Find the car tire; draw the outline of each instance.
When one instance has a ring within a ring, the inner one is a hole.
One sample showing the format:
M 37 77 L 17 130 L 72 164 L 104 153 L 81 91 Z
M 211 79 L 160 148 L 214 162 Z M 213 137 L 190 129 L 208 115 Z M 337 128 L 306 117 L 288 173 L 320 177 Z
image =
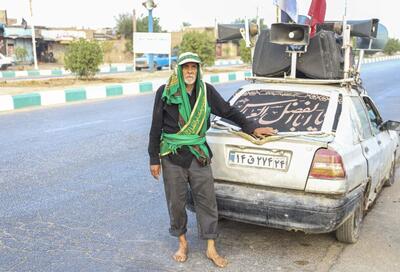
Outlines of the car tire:
M 394 160 L 393 160 L 390 172 L 390 175 L 388 179 L 384 184 L 385 187 L 389 187 L 393 185 L 395 181 L 396 167 L 395 161 L 396 155 L 395 153 L 394 158 Z
M 1 70 L 7 70 L 7 67 L 9 67 L 5 64 L 1 66 L 0 69 Z
M 139 67 L 140 68 L 136 68 L 137 71 L 141 71 L 143 69 Z
M 363 208 L 364 198 L 360 199 L 355 209 L 352 213 L 350 217 L 336 230 L 335 234 L 338 241 L 345 243 L 353 244 L 354 243 L 358 240 L 362 223 L 364 213 Z

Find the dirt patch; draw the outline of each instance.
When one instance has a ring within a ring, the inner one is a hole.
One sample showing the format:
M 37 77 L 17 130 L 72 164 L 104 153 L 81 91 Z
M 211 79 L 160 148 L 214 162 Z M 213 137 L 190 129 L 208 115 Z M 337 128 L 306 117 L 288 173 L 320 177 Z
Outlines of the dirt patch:
M 74 77 L 52 78 L 47 78 L 31 80 L 6 80 L 4 79 L 0 81 L 0 95 L 12 95 L 35 92 L 69 88 L 91 86 L 116 83 L 117 84 L 124 83 L 139 82 L 162 78 L 167 78 L 172 72 L 168 70 L 164 70 L 162 71 L 157 71 L 152 73 L 145 71 L 138 71 L 138 72 L 102 75 L 98 75 L 94 79 L 88 80 L 81 80 Z M 242 65 L 240 66 L 204 68 L 204 72 L 209 74 L 218 73 L 232 72 L 245 70 L 250 68 L 249 66 Z

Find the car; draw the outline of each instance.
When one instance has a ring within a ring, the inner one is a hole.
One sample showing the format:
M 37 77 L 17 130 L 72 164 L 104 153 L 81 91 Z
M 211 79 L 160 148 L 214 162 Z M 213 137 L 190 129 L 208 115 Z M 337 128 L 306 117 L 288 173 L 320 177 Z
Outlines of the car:
M 279 131 L 276 135 L 260 139 L 244 133 L 234 123 L 216 116 L 207 134 L 207 141 L 214 156 L 211 163 L 218 209 L 220 217 L 242 222 L 275 228 L 308 233 L 335 233 L 338 240 L 345 243 L 355 243 L 358 239 L 364 214 L 371 207 L 384 186 L 391 186 L 395 180 L 396 165 L 400 157 L 399 143 L 400 123 L 392 120 L 383 120 L 373 100 L 368 94 L 361 82 L 356 67 L 352 76 L 342 74 L 342 78 L 335 78 L 343 65 L 331 65 L 332 61 L 325 56 L 341 55 L 342 46 L 335 37 L 334 33 L 323 32 L 315 37 L 307 54 L 303 54 L 301 61 L 307 64 L 296 68 L 303 69 L 302 77 L 276 75 L 287 69 L 286 63 L 277 61 L 273 63 L 264 59 L 286 54 L 285 47 L 270 45 L 269 32 L 265 32 L 267 36 L 258 38 L 254 56 L 262 56 L 253 63 L 253 75 L 247 78 L 249 82 L 239 88 L 228 101 L 250 120 L 261 126 L 273 127 Z M 195 205 L 189 188 L 187 208 L 195 212 Z M 327 50 L 331 47 L 331 52 L 320 51 L 316 44 L 321 39 Z M 292 57 L 291 70 L 297 71 Z M 301 26 L 294 31 L 301 33 L 305 27 Z M 279 30 L 284 30 L 288 25 L 280 25 Z M 297 25 L 289 24 L 290 32 Z M 290 37 L 286 32 L 278 37 Z M 319 76 L 310 77 L 306 73 Z
M 7 68 L 15 64 L 15 62 L 13 58 L 4 56 L 4 55 L 0 53 L 0 70 L 7 70 Z
M 277 128 L 280 133 L 262 141 L 250 141 L 240 136 L 239 129 L 228 121 L 217 117 L 213 121 L 213 127 L 208 131 L 207 141 L 214 155 L 211 165 L 215 181 L 215 189 L 220 216 L 234 220 L 289 230 L 299 230 L 308 233 L 323 233 L 336 231 L 338 240 L 351 243 L 357 240 L 361 221 L 364 213 L 373 203 L 383 185 L 393 185 L 396 166 L 399 156 L 399 123 L 392 121 L 383 122 L 378 110 L 370 97 L 366 95 L 359 95 L 357 90 L 339 86 L 267 83 L 254 83 L 243 86 L 231 99 L 230 103 L 239 108 L 248 118 L 256 121 L 261 125 Z
M 153 66 L 154 70 L 160 70 L 164 67 L 169 67 L 170 62 L 169 61 L 169 55 L 167 54 L 153 54 Z M 135 63 L 136 70 L 140 70 L 149 68 L 149 54 L 143 54 L 143 56 L 136 58 Z M 177 56 L 175 55 L 171 55 L 171 68 L 174 69 L 177 63 Z

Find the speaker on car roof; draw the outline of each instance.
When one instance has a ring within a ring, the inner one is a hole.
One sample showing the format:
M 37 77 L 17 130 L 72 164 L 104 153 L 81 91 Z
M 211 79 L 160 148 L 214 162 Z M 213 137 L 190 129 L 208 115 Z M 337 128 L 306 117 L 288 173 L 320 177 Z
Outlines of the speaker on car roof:
M 359 49 L 365 49 L 368 51 L 378 51 L 383 50 L 388 40 L 388 31 L 386 27 L 382 24 L 378 24 L 377 34 L 376 38 L 372 39 L 371 47 L 369 47 L 370 45 L 370 38 L 358 37 L 357 36 L 356 44 L 356 48 Z
M 379 19 L 371 19 L 369 20 L 353 20 L 347 21 L 347 24 L 351 26 L 350 36 L 363 37 L 376 38 L 377 35 Z M 322 30 L 334 31 L 338 34 L 342 34 L 343 26 L 343 22 L 339 21 L 327 21 L 317 26 L 317 31 Z
M 221 41 L 228 41 L 232 40 L 241 39 L 242 37 L 242 35 L 240 29 L 243 29 L 245 26 L 245 24 L 218 24 L 218 40 Z
M 271 25 L 270 40 L 272 43 L 284 45 L 307 45 L 309 42 L 309 36 L 310 26 L 306 25 L 297 24 L 281 23 L 276 23 Z

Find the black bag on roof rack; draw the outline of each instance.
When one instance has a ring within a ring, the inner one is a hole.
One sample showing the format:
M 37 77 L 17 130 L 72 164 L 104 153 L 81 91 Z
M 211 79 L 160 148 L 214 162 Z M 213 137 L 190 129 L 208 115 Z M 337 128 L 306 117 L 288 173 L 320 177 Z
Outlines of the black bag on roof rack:
M 343 74 L 344 58 L 341 47 L 341 39 L 334 32 L 321 30 L 312 38 L 310 40 L 306 53 L 299 56 L 297 63 L 297 70 L 303 74 L 305 78 L 328 79 L 339 79 L 343 78 Z
M 310 41 L 306 53 L 299 55 L 297 62 L 297 77 L 303 78 L 322 79 L 342 79 L 343 75 L 344 57 L 342 47 L 341 37 L 331 31 L 320 30 Z M 289 75 L 291 59 L 290 54 L 286 52 L 286 46 L 271 43 L 270 40 L 269 30 L 263 30 L 259 36 L 255 48 L 253 60 L 253 71 L 254 75 L 264 77 L 282 77 L 285 73 Z M 349 64 L 353 66 L 353 61 Z
M 264 77 L 282 77 L 286 71 L 286 73 L 290 73 L 290 66 L 291 60 L 290 55 L 286 53 L 286 46 L 277 44 L 270 43 L 270 30 L 262 30 L 258 38 L 255 48 L 253 59 L 253 63 L 252 67 L 254 75 Z

